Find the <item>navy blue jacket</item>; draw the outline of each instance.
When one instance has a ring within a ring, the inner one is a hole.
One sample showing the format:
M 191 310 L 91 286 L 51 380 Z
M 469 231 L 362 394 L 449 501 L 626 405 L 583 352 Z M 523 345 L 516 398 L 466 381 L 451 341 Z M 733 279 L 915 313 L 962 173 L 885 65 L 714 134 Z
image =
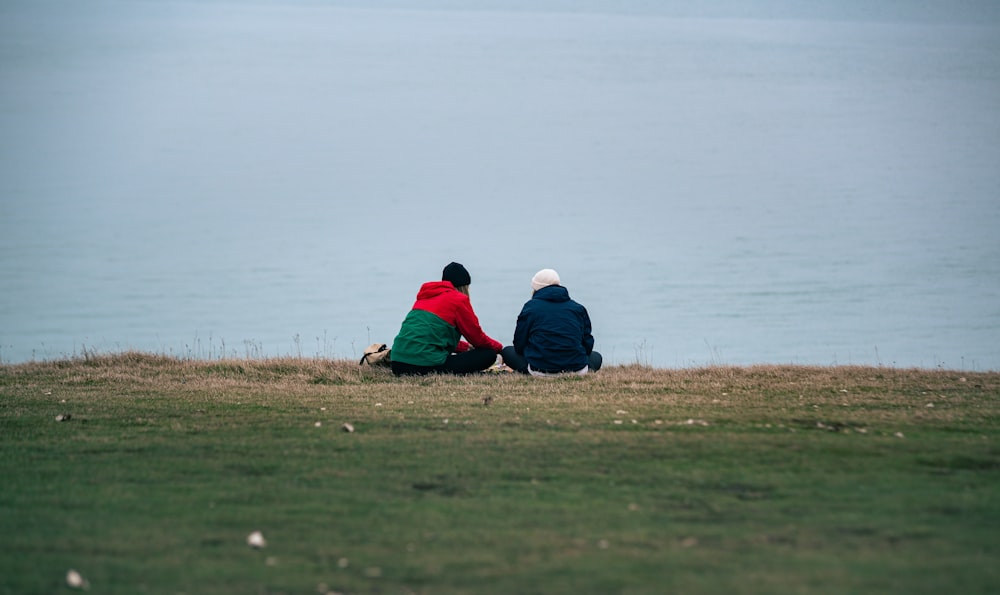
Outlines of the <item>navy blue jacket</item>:
M 588 357 L 594 345 L 590 318 L 585 307 L 571 299 L 566 288 L 558 285 L 550 285 L 536 291 L 528 302 L 523 307 L 518 317 L 513 340 L 513 345 L 517 353 L 523 355 L 533 369 L 545 372 L 572 371 L 580 370 L 588 365 Z

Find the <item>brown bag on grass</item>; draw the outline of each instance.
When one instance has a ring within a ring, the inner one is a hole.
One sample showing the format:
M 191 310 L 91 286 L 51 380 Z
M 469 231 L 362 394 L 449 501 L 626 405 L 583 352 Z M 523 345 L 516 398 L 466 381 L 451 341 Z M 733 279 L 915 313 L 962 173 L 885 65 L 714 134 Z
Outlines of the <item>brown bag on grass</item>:
M 367 363 L 372 366 L 387 366 L 391 364 L 390 354 L 391 350 L 386 344 L 376 343 L 366 348 L 359 364 L 360 365 Z

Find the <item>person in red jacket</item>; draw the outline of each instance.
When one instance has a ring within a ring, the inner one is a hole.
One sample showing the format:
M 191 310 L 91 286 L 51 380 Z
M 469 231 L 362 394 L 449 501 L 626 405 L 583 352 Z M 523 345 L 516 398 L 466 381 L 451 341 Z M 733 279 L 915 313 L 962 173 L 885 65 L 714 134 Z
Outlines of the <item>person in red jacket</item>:
M 423 375 L 433 372 L 465 374 L 484 370 L 495 363 L 497 355 L 503 348 L 502 344 L 485 334 L 471 305 L 469 295 L 470 275 L 463 265 L 453 262 L 444 268 L 441 282 L 427 282 L 422 285 L 412 308 L 405 318 L 393 343 L 391 351 L 391 367 L 395 375 Z

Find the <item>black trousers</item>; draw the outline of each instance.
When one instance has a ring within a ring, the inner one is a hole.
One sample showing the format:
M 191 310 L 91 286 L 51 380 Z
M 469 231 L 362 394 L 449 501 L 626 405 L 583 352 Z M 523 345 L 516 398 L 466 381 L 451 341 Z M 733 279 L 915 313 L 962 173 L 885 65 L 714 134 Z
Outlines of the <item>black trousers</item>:
M 392 361 L 391 366 L 393 372 L 396 376 L 413 375 L 425 375 L 431 373 L 445 373 L 461 375 L 479 372 L 487 369 L 495 363 L 497 354 L 489 349 L 473 349 L 468 351 L 449 355 L 444 364 L 437 366 L 420 366 Z

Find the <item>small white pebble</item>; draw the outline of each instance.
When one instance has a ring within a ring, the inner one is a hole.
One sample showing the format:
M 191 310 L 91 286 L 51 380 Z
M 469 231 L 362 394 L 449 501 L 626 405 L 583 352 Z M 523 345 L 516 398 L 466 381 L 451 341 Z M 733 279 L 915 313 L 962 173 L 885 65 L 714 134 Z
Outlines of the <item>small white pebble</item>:
M 346 432 L 351 433 L 355 431 L 355 429 L 353 425 L 349 423 L 344 423 L 342 426 L 342 430 Z
M 255 531 L 247 536 L 246 540 L 248 546 L 259 549 L 265 547 L 266 547 L 266 541 L 264 537 L 260 531 Z
M 929 403 L 925 406 L 928 408 L 934 408 L 934 404 L 933 403 Z
M 315 428 L 316 426 L 317 428 L 322 426 L 322 422 L 320 421 L 316 421 L 314 424 Z
M 904 438 L 904 434 L 901 432 L 897 432 L 896 431 L 895 436 L 899 438 Z
M 623 424 L 623 421 L 621 420 L 615 419 L 617 420 L 613 420 L 613 422 L 615 425 L 619 425 Z
M 75 589 L 81 589 L 85 590 L 89 589 L 89 583 L 77 570 L 70 569 L 66 575 L 66 585 Z

